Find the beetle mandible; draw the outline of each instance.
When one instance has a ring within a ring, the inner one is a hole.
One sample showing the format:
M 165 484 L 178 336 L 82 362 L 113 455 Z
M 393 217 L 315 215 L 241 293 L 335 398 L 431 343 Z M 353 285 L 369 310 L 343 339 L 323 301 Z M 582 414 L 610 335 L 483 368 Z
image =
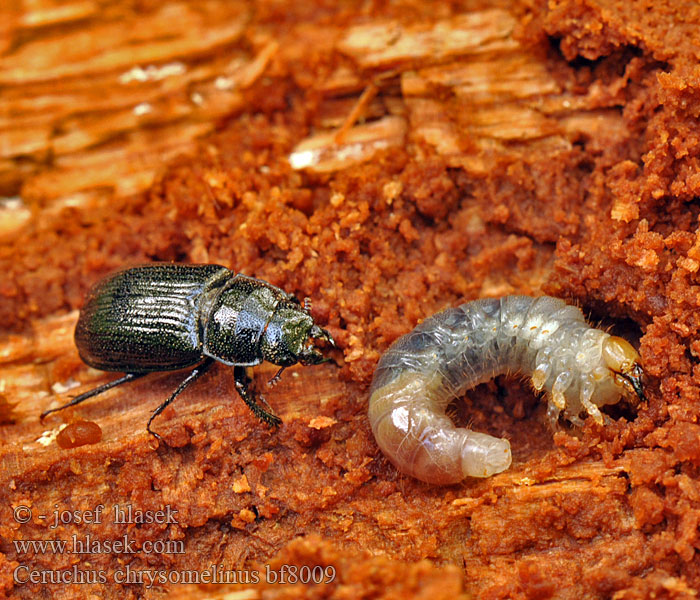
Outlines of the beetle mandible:
M 281 423 L 262 396 L 256 396 L 249 388 L 250 381 L 245 368 L 267 361 L 281 367 L 269 383 L 276 382 L 285 368 L 297 363 L 313 365 L 328 361 L 314 345 L 314 340 L 322 340 L 335 347 L 331 334 L 314 322 L 306 303 L 302 306 L 295 297 L 264 281 L 233 272 L 222 266 L 213 264 L 195 265 L 156 263 L 116 272 L 98 283 L 90 292 L 80 314 L 75 331 L 75 342 L 81 359 L 88 365 L 101 370 L 125 372 L 124 376 L 78 396 L 62 406 L 45 411 L 40 417 L 77 404 L 112 388 L 154 372 L 194 367 L 169 398 L 156 408 L 147 422 L 147 431 L 160 440 L 159 435 L 151 429 L 151 423 L 185 388 L 208 370 L 215 361 L 233 366 L 236 389 L 243 400 L 258 418 L 274 428 Z

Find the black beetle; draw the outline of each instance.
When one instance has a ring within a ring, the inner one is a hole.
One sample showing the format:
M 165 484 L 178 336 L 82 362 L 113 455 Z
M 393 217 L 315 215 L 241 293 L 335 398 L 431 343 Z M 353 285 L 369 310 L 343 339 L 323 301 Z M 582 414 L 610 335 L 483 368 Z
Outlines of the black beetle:
M 169 398 L 154 411 L 147 424 L 148 432 L 161 439 L 150 427 L 151 423 L 185 388 L 208 370 L 215 361 L 234 366 L 235 385 L 240 396 L 257 417 L 272 427 L 282 423 L 260 395 L 257 399 L 248 388 L 250 381 L 245 368 L 268 361 L 281 367 L 270 383 L 276 382 L 285 368 L 298 362 L 304 365 L 313 365 L 328 361 L 314 346 L 313 339 L 324 340 L 334 347 L 331 334 L 314 323 L 306 303 L 303 307 L 295 297 L 264 281 L 233 272 L 221 265 L 193 265 L 156 263 L 117 272 L 98 283 L 91 291 L 81 312 L 75 331 L 75 342 L 82 360 L 90 366 L 101 370 L 126 372 L 125 376 L 77 396 L 63 406 L 45 411 L 41 417 L 76 404 L 119 385 L 153 372 L 173 370 L 196 365 Z

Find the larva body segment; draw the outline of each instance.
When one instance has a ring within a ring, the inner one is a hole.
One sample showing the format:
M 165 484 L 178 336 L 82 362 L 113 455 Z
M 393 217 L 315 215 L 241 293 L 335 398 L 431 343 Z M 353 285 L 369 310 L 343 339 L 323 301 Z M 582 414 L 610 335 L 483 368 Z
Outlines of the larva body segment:
M 481 299 L 437 313 L 397 340 L 380 359 L 370 388 L 369 419 L 378 445 L 399 470 L 430 483 L 444 484 L 458 482 L 468 476 L 487 477 L 507 469 L 511 462 L 510 444 L 507 440 L 456 427 L 445 413 L 448 404 L 471 388 L 500 374 L 521 373 L 531 377 L 535 388 L 546 392 L 549 420 L 555 424 L 561 411 L 573 424 L 582 424 L 578 414 L 585 411 L 601 424 L 604 420 L 597 407 L 617 402 L 623 393 L 634 391 L 641 397 L 641 372 L 636 351 L 625 341 L 589 326 L 579 309 L 553 297 L 506 296 L 500 299 Z

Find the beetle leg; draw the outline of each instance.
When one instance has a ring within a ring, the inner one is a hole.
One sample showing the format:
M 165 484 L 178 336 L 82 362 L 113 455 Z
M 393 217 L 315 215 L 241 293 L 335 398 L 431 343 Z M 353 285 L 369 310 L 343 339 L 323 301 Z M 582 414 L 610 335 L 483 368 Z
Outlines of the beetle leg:
M 162 440 L 161 436 L 150 428 L 152 422 L 168 405 L 172 403 L 175 399 L 186 387 L 197 379 L 206 372 L 210 368 L 214 361 L 214 359 L 207 357 L 201 364 L 194 368 L 167 400 L 155 409 L 148 421 L 146 428 L 148 432 L 159 440 Z
M 234 366 L 234 378 L 237 391 L 241 397 L 256 417 L 267 424 L 272 427 L 277 427 L 282 423 L 281 419 L 274 414 L 269 406 L 262 396 L 258 396 L 259 401 L 264 404 L 268 411 L 259 404 L 254 395 L 248 388 L 251 381 L 246 372 L 244 366 Z
M 68 402 L 58 407 L 47 410 L 40 414 L 40 419 L 43 420 L 47 415 L 81 403 L 86 400 L 117 386 L 142 377 L 149 373 L 128 373 L 122 377 L 113 381 L 109 382 L 73 398 Z
M 281 367 L 275 374 L 268 382 L 268 387 L 272 387 L 277 384 L 281 377 L 282 372 L 288 367 Z

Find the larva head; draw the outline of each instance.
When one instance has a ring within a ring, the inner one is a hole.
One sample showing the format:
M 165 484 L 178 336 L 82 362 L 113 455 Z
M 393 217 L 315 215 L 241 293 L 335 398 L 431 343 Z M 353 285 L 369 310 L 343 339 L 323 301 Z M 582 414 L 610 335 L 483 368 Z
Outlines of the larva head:
M 640 400 L 644 400 L 642 380 L 643 371 L 640 364 L 640 358 L 638 353 L 632 345 L 624 339 L 616 336 L 611 336 L 604 340 L 602 348 L 602 353 L 603 359 L 606 365 L 613 373 L 613 377 L 617 385 L 622 387 L 632 394 L 635 394 Z

